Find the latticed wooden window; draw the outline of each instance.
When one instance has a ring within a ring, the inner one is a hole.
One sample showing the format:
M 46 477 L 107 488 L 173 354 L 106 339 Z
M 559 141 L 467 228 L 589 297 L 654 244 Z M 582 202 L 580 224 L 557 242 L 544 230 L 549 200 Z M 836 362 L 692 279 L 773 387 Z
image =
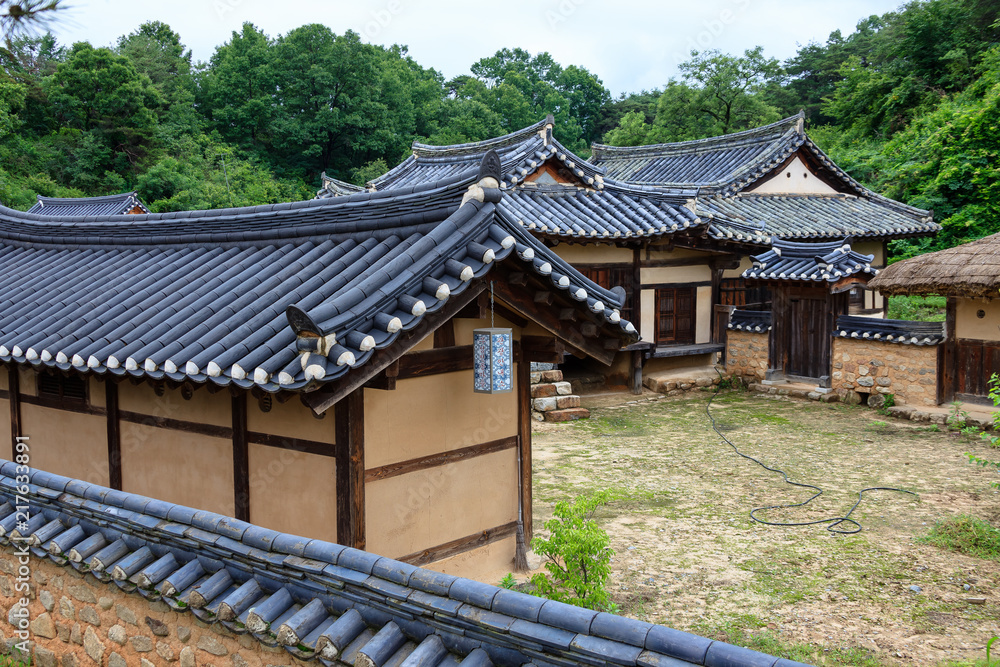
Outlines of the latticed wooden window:
M 695 288 L 678 287 L 676 288 L 661 288 L 656 290 L 657 315 L 656 320 L 656 344 L 693 344 L 695 339 Z
M 747 287 L 745 279 L 740 278 L 723 278 L 720 283 L 720 305 L 733 306 L 749 310 L 769 310 L 771 306 L 771 299 L 770 290 L 763 286 Z
M 38 396 L 71 401 L 83 402 L 87 400 L 86 378 L 79 376 L 64 376 L 47 373 L 39 373 L 37 377 Z
M 620 285 L 626 291 L 626 300 L 621 312 L 621 317 L 626 320 L 634 322 L 633 315 L 633 270 L 631 266 L 592 266 L 578 268 L 584 276 L 602 287 L 609 289 Z

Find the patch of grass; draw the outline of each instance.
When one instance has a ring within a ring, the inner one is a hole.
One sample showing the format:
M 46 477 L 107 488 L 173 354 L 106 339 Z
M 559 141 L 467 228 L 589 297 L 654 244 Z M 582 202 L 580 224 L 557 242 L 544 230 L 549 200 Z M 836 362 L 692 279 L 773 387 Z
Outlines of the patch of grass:
M 927 535 L 919 539 L 923 542 L 983 559 L 1000 560 L 1000 530 L 980 518 L 963 514 L 936 522 Z
M 19 655 L 0 655 L 0 667 L 28 667 L 31 665 L 30 658 L 25 658 Z
M 817 665 L 841 665 L 859 667 L 880 667 L 883 663 L 869 651 L 858 648 L 823 648 L 808 644 L 791 644 L 783 642 L 776 632 L 768 628 L 768 624 L 758 617 L 748 614 L 743 614 L 728 620 L 715 628 L 701 627 L 701 633 L 722 641 L 790 660 Z
M 946 298 L 939 296 L 891 296 L 889 300 L 887 318 L 894 319 L 941 322 L 945 320 Z
M 764 413 L 753 415 L 753 418 L 765 424 L 780 425 L 787 425 L 793 423 L 788 419 L 780 416 Z

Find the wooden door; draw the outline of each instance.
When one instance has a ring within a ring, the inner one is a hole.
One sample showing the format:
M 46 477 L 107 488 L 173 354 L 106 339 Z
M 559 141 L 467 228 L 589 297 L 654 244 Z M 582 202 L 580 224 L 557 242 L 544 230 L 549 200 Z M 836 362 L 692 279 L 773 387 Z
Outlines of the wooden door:
M 986 398 L 989 392 L 989 380 L 994 373 L 1000 374 L 1000 342 L 969 339 L 958 339 L 957 343 L 956 398 Z
M 695 340 L 695 288 L 678 287 L 676 288 L 662 288 L 656 290 L 657 315 L 656 324 L 656 345 L 670 345 L 693 344 Z
M 811 378 L 819 378 L 828 374 L 830 351 L 829 303 L 827 299 L 818 299 L 799 297 L 789 299 L 787 330 L 789 335 L 786 374 Z

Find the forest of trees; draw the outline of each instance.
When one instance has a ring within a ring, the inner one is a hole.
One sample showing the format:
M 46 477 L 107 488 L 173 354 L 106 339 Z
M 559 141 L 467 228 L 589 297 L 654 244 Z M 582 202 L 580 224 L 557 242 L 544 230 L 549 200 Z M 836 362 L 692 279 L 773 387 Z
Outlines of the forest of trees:
M 694 52 L 662 89 L 612 97 L 599 78 L 585 68 L 557 63 L 549 54 L 504 49 L 471 65 L 469 73 L 449 80 L 416 62 L 403 46 L 366 45 L 354 31 L 338 34 L 320 24 L 308 24 L 273 38 L 248 22 L 205 61 L 194 63 L 180 36 L 160 21 L 143 24 L 108 48 L 85 43 L 60 44 L 48 33 L 9 32 L 0 60 L 0 203 L 24 210 L 37 196 L 85 196 L 136 190 L 154 211 L 225 207 L 309 198 L 318 189 L 320 172 L 361 184 L 404 159 L 413 140 L 442 144 L 482 140 L 526 126 L 554 113 L 559 141 L 586 157 L 592 142 L 634 145 L 700 138 L 765 124 L 805 109 L 810 136 L 852 175 L 881 194 L 932 210 L 945 229 L 936 239 L 893 242 L 891 252 L 897 258 L 970 240 L 1000 230 L 1000 9 L 994 0 L 915 0 L 886 15 L 863 18 L 848 37 L 834 31 L 824 43 L 808 43 L 784 63 L 767 56 L 760 47 L 734 56 L 716 51 Z

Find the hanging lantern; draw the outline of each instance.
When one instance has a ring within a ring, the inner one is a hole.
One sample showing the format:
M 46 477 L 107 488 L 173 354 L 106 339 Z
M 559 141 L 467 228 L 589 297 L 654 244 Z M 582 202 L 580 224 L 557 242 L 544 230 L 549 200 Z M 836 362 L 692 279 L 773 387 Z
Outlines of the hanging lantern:
M 513 391 L 513 361 L 512 330 L 508 328 L 483 328 L 473 330 L 474 378 L 474 391 L 478 393 L 501 393 Z

